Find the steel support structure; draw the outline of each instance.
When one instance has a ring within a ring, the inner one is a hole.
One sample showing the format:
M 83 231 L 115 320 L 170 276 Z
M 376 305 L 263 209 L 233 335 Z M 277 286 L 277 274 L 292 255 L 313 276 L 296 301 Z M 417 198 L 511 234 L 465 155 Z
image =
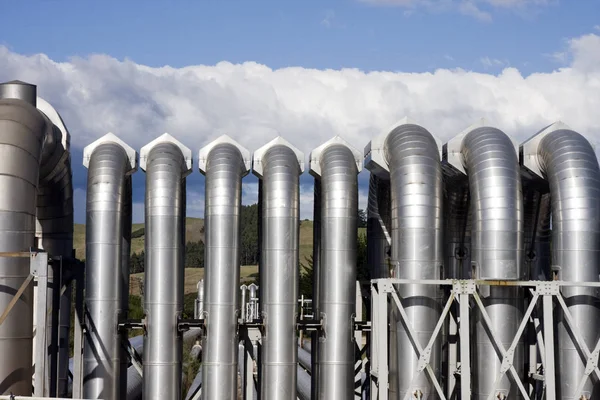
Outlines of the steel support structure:
M 377 279 L 371 281 L 371 334 L 372 356 L 370 362 L 370 387 L 371 399 L 387 400 L 389 367 L 387 355 L 388 337 L 388 300 L 398 311 L 419 361 L 416 372 L 425 371 L 440 400 L 448 398 L 430 364 L 431 349 L 447 318 L 452 318 L 450 311 L 454 302 L 458 303 L 458 318 L 459 351 L 454 357 L 457 361 L 456 370 L 449 370 L 447 375 L 457 375 L 457 389 L 461 400 L 471 399 L 470 329 L 470 319 L 475 312 L 480 314 L 502 366 L 495 380 L 495 388 L 488 396 L 488 400 L 503 399 L 508 394 L 497 391 L 498 383 L 507 375 L 512 383 L 511 390 L 518 391 L 523 399 L 528 400 L 542 398 L 534 391 L 537 386 L 529 381 L 542 381 L 545 400 L 556 400 L 554 332 L 553 310 L 555 306 L 563 312 L 565 322 L 573 336 L 581 357 L 586 360 L 586 368 L 576 391 L 577 399 L 590 400 L 590 393 L 584 392 L 584 386 L 592 376 L 600 380 L 599 356 L 600 352 L 600 339 L 592 350 L 586 345 L 561 293 L 561 288 L 570 287 L 600 288 L 600 282 L 532 281 L 466 280 L 435 280 Z M 497 337 L 478 291 L 480 286 L 504 286 L 521 287 L 529 291 L 530 301 L 510 346 L 506 348 Z M 422 347 L 412 326 L 397 290 L 399 284 L 435 285 L 450 287 L 450 293 L 428 344 Z M 536 339 L 541 361 L 536 367 L 537 373 L 529 373 L 527 377 L 519 376 L 513 362 L 516 346 L 528 326 L 537 332 Z M 404 400 L 421 399 L 421 393 L 407 393 Z

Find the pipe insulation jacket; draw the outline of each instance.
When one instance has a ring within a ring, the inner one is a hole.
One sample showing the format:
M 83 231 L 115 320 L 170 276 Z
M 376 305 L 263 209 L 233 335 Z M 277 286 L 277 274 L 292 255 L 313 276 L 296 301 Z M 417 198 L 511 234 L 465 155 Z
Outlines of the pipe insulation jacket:
M 130 160 L 127 150 L 117 142 L 106 141 L 94 148 L 89 157 L 86 214 L 86 267 L 85 290 L 86 324 L 88 329 L 84 339 L 83 369 L 84 375 L 83 396 L 88 399 L 119 398 L 121 377 L 121 358 L 122 354 L 120 337 L 117 329 L 123 310 L 123 280 L 122 271 L 125 204 L 131 201 L 127 196 L 127 176 L 132 169 Z
M 237 320 L 239 313 L 240 237 L 241 185 L 242 178 L 247 172 L 242 154 L 238 147 L 230 143 L 217 143 L 209 152 L 206 159 L 205 176 L 206 194 L 205 217 L 205 248 L 204 311 L 206 327 L 203 339 L 202 390 L 202 399 L 207 400 L 233 399 L 237 394 L 237 367 L 238 339 Z
M 165 141 L 151 142 L 142 152 L 145 157 L 146 186 L 145 209 L 145 225 L 146 239 L 145 243 L 146 267 L 144 308 L 147 326 L 145 336 L 143 358 L 144 376 L 143 397 L 148 400 L 169 399 L 181 399 L 182 355 L 182 335 L 177 326 L 183 310 L 184 259 L 185 245 L 185 180 L 188 170 L 184 154 L 177 144 Z
M 299 177 L 301 170 L 296 153 L 289 147 L 279 143 L 267 148 L 260 161 L 262 165 L 262 239 L 260 280 L 262 316 L 264 323 L 261 351 L 261 399 L 296 400 L 297 345 L 296 327 L 299 274 L 298 252 L 299 244 Z
M 472 217 L 471 242 L 471 260 L 474 279 L 518 280 L 524 278 L 523 257 L 524 230 L 523 217 L 523 199 L 519 161 L 513 142 L 506 134 L 495 128 L 481 127 L 472 130 L 462 138 L 461 151 L 469 182 L 470 198 L 470 210 Z M 494 389 L 494 397 L 520 398 L 520 393 L 507 374 L 497 381 L 502 365 L 502 359 L 497 352 L 485 326 L 480 312 L 475 312 L 476 322 L 474 362 L 473 399 L 486 399 Z M 510 347 L 521 321 L 524 303 L 521 288 L 511 287 L 480 287 L 480 295 L 492 324 L 490 328 L 506 349 Z M 523 337 L 521 337 L 514 354 L 514 366 L 521 377 L 524 369 Z
M 319 311 L 323 320 L 323 325 L 318 344 L 318 399 L 349 399 L 354 397 L 354 341 L 353 316 L 355 312 L 356 251 L 357 243 L 358 189 L 356 160 L 351 149 L 345 145 L 333 143 L 323 149 L 320 155 L 321 211 L 321 256 L 319 270 Z
M 434 138 L 426 129 L 414 124 L 404 124 L 397 127 L 386 136 L 384 148 L 386 160 L 389 166 L 391 190 L 392 262 L 393 278 L 427 280 L 440 279 L 443 262 L 442 175 L 438 146 Z M 394 353 L 390 358 L 390 392 L 395 389 L 396 393 L 390 393 L 390 398 L 401 399 L 408 393 L 422 392 L 422 399 L 437 398 L 432 385 L 425 372 L 417 372 L 418 356 L 394 305 L 390 322 L 390 351 Z M 442 294 L 438 287 L 431 285 L 399 285 L 398 292 L 421 346 L 425 347 L 432 335 L 440 315 Z M 436 376 L 440 377 L 441 363 L 441 344 L 438 337 L 431 350 L 430 364 Z

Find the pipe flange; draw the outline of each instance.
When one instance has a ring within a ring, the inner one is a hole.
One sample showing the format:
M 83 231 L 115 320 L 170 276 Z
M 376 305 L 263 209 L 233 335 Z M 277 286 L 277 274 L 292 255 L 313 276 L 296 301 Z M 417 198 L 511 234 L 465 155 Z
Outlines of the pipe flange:
M 538 177 L 544 179 L 542 169 L 539 163 L 538 152 L 539 145 L 545 136 L 553 132 L 559 130 L 571 130 L 570 127 L 561 121 L 557 121 L 539 131 L 520 145 L 519 150 L 521 166 L 525 168 Z
M 420 125 L 407 116 L 392 125 L 381 134 L 375 137 L 365 146 L 364 151 L 363 160 L 364 168 L 368 170 L 373 174 L 383 179 L 389 179 L 389 167 L 385 155 L 385 141 L 390 133 L 397 128 L 403 125 Z M 441 161 L 442 155 L 442 143 L 433 133 L 432 135 L 437 145 Z

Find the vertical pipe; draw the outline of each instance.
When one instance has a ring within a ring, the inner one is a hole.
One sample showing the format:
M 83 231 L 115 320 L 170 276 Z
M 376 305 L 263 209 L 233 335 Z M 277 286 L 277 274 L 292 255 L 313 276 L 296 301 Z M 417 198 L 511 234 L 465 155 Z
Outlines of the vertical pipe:
M 486 127 L 472 129 L 462 140 L 461 151 L 464 166 L 468 176 L 471 200 L 472 226 L 471 262 L 473 266 L 475 279 L 519 280 L 523 278 L 523 199 L 519 163 L 515 148 L 510 138 L 498 129 Z M 492 286 L 479 288 L 492 324 L 491 329 L 506 349 L 510 346 L 520 323 L 523 311 L 523 300 L 522 289 L 518 288 Z M 480 314 L 476 314 L 476 323 L 474 364 L 478 373 L 474 375 L 473 388 L 473 398 L 486 400 L 492 391 L 498 375 L 502 367 L 502 360 L 498 355 Z M 511 398 L 519 398 L 518 388 L 512 386 L 508 375 L 504 375 L 496 387 L 494 397 L 502 394 Z M 515 351 L 513 364 L 521 377 L 524 365 L 523 340 L 522 337 Z
M 541 138 L 537 147 L 538 163 L 542 173 L 549 183 L 551 196 L 552 220 L 552 263 L 558 274 L 558 279 L 565 281 L 580 282 L 597 282 L 600 274 L 600 220 L 598 209 L 600 202 L 600 170 L 595 152 L 589 142 L 578 133 L 568 129 L 550 128 Z M 574 393 L 586 368 L 586 360 L 581 357 L 563 317 L 560 313 L 557 318 L 557 339 L 558 343 L 556 377 L 559 396 L 563 399 L 579 399 L 582 393 Z M 561 291 L 570 312 L 585 342 L 590 349 L 594 348 L 600 329 L 600 296 L 595 288 L 563 287 Z M 592 399 L 600 395 L 600 384 L 589 379 L 582 391 L 590 393 Z
M 318 159 L 322 189 L 321 204 L 322 219 L 321 234 L 322 245 L 321 250 L 319 310 L 323 319 L 323 325 L 319 341 L 319 374 L 318 399 L 329 399 L 338 398 L 349 399 L 354 397 L 354 325 L 353 316 L 355 308 L 356 255 L 358 207 L 357 157 L 349 147 L 341 143 L 327 143 L 320 151 Z
M 443 262 L 442 187 L 442 175 L 438 145 L 433 137 L 426 129 L 414 124 L 403 124 L 391 131 L 385 139 L 385 155 L 390 169 L 392 228 L 392 264 L 394 268 L 394 277 L 402 279 L 440 279 Z M 390 324 L 390 337 L 396 334 L 397 348 L 397 366 L 390 365 L 390 374 L 394 373 L 398 382 L 397 398 L 404 398 L 407 393 L 422 393 L 423 398 L 435 397 L 433 387 L 424 372 L 417 372 L 418 357 L 397 312 L 394 310 Z M 441 290 L 436 286 L 411 284 L 399 286 L 399 294 L 402 299 L 413 328 L 417 334 L 421 346 L 426 346 L 434 330 L 441 311 Z M 436 376 L 440 377 L 441 359 L 441 344 L 438 339 L 432 349 L 430 363 Z
M 206 239 L 205 262 L 205 299 L 206 327 L 203 346 L 203 383 L 202 396 L 204 400 L 234 399 L 237 394 L 237 369 L 238 337 L 237 324 L 239 299 L 240 247 L 241 180 L 248 170 L 243 153 L 248 153 L 229 139 L 219 139 L 200 151 L 200 160 L 206 164 L 200 166 L 206 177 L 205 183 L 206 187 L 205 224 Z
M 41 98 L 37 98 L 37 109 L 48 119 L 40 170 L 36 215 L 37 219 L 36 229 L 37 247 L 45 250 L 52 256 L 63 256 L 63 270 L 58 272 L 59 264 L 49 270 L 49 283 L 48 297 L 57 300 L 52 306 L 54 313 L 48 320 L 47 332 L 52 332 L 51 342 L 47 343 L 50 356 L 49 384 L 49 395 L 62 397 L 68 393 L 68 369 L 72 291 L 68 271 L 66 264 L 73 254 L 73 191 L 71 165 L 69 149 L 70 135 L 60 115 L 50 104 Z M 64 284 L 64 293 L 60 294 Z
M 34 243 L 36 215 L 36 200 L 42 145 L 46 128 L 46 119 L 35 109 L 36 90 L 35 86 L 14 82 L 0 85 L 0 184 L 3 189 L 0 199 L 0 218 L 2 222 L 0 229 L 0 252 L 14 252 L 27 251 Z M 0 394 L 31 395 L 32 378 L 33 285 L 29 285 L 6 319 L 0 327 L 0 353 L 2 357 L 0 364 Z M 29 259 L 0 257 L 0 307 L 4 311 L 29 274 Z
M 261 352 L 261 399 L 286 400 L 295 400 L 297 387 L 297 352 L 296 329 L 299 270 L 298 258 L 299 238 L 299 177 L 302 170 L 299 162 L 299 158 L 294 149 L 282 143 L 282 139 L 278 138 L 255 152 L 254 172 L 262 179 L 262 225 L 260 278 L 261 282 L 261 305 L 264 328 Z
M 313 267 L 312 308 L 314 319 L 320 319 L 321 315 L 319 310 L 320 274 L 319 276 L 321 253 L 321 181 L 315 176 L 314 183 L 314 191 L 313 198 L 314 202 L 313 211 Z M 317 399 L 318 393 L 318 384 L 319 374 L 318 372 L 319 332 L 314 330 L 311 334 L 311 344 L 312 348 L 311 355 L 311 399 Z
M 185 178 L 191 167 L 191 152 L 170 136 L 165 134 L 141 149 L 141 167 L 146 173 L 145 220 L 146 233 L 145 250 L 145 277 L 144 306 L 146 318 L 146 328 L 143 357 L 144 375 L 143 397 L 148 400 L 171 399 L 181 399 L 182 359 L 182 335 L 178 328 L 178 323 L 183 311 L 184 254 L 185 248 Z
M 130 257 L 132 224 L 132 180 L 131 176 L 127 176 L 125 180 L 124 202 L 123 213 L 123 225 L 121 273 L 122 288 L 121 301 L 121 308 L 124 319 L 128 319 L 129 303 L 129 285 Z M 128 331 L 123 328 L 120 332 L 121 347 L 120 364 L 121 371 L 120 392 L 121 399 L 127 399 L 127 381 L 128 377 L 127 370 L 129 363 L 127 348 L 128 338 Z
M 126 373 L 120 370 L 121 342 L 118 333 L 118 324 L 122 316 L 122 278 L 124 213 L 126 200 L 126 186 L 127 176 L 135 167 L 135 152 L 110 133 L 84 149 L 84 164 L 88 169 L 86 216 L 86 260 L 85 301 L 87 330 L 84 345 L 83 365 L 84 375 L 83 397 L 90 399 L 110 398 L 115 399 L 119 398 L 120 392 L 121 372 Z

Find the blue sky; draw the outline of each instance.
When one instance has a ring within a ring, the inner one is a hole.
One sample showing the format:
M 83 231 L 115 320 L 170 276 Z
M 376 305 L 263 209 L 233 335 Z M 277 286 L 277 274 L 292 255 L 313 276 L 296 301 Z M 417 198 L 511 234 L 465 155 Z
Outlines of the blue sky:
M 91 53 L 108 54 L 119 59 L 129 58 L 138 63 L 153 66 L 170 65 L 176 67 L 197 64 L 212 64 L 226 60 L 234 63 L 254 61 L 276 68 L 295 66 L 323 69 L 348 67 L 366 70 L 397 70 L 418 72 L 457 67 L 482 71 L 490 68 L 480 61 L 486 57 L 517 67 L 524 72 L 546 71 L 556 67 L 546 55 L 555 53 L 563 40 L 589 32 L 600 22 L 600 2 L 595 0 L 547 1 L 495 0 L 499 3 L 515 4 L 495 7 L 485 2 L 477 3 L 483 13 L 490 13 L 490 21 L 461 13 L 457 7 L 418 6 L 421 0 L 325 1 L 179 1 L 174 3 L 159 1 L 28 1 L 0 3 L 3 19 L 0 29 L 0 42 L 20 53 L 44 53 L 59 62 L 73 56 L 85 56 Z
M 0 1 L 0 80 L 21 79 L 38 84 L 40 94 L 54 105 L 63 116 L 72 136 L 77 222 L 84 222 L 86 171 L 81 167 L 82 147 L 111 130 L 137 149 L 167 130 L 198 154 L 197 150 L 224 131 L 253 151 L 279 132 L 306 153 L 335 134 L 343 135 L 360 151 L 372 136 L 409 113 L 444 141 L 476 119 L 484 116 L 519 140 L 560 117 L 594 138 L 600 135 L 600 122 L 591 118 L 600 105 L 599 83 L 600 71 L 600 0 L 435 0 L 261 1 L 168 2 L 156 1 Z M 188 179 L 188 215 L 202 216 L 203 179 L 197 170 Z M 142 220 L 144 173 L 135 174 L 136 220 Z M 306 173 L 302 178 L 303 217 L 311 215 L 311 177 Z M 245 203 L 256 200 L 256 179 L 245 178 Z M 367 173 L 361 173 L 361 202 L 365 206 Z

